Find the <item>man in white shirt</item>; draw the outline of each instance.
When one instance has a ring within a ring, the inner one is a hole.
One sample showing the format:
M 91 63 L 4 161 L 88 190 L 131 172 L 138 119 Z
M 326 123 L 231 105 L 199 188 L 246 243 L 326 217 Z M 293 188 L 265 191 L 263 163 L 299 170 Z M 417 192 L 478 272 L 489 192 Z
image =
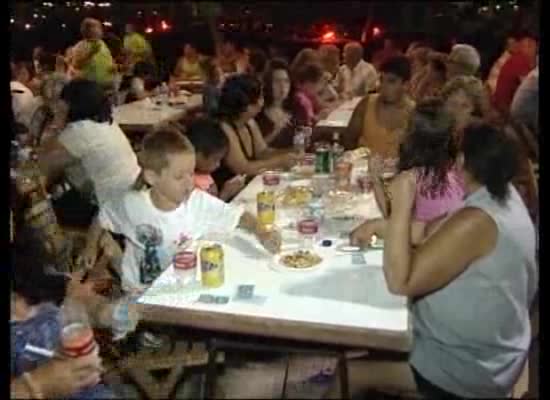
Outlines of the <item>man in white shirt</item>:
M 375 89 L 378 81 L 378 75 L 374 67 L 369 63 L 363 60 L 363 48 L 359 42 L 349 42 L 344 48 L 344 64 L 340 67 L 337 78 L 337 85 L 340 93 L 343 98 L 347 99 L 359 96 L 364 96 Z

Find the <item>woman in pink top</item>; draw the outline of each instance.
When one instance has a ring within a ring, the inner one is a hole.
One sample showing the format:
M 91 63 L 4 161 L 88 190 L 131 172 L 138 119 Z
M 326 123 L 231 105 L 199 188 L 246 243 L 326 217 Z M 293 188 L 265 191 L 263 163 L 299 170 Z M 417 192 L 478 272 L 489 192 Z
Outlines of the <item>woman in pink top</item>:
M 319 109 L 318 93 L 323 89 L 323 84 L 324 74 L 321 66 L 315 63 L 311 63 L 303 66 L 297 70 L 292 78 L 296 88 L 295 95 L 295 114 L 298 124 L 310 126 L 314 125 L 318 120 L 322 118 L 322 113 Z
M 397 171 L 414 170 L 417 174 L 417 180 L 416 195 L 413 214 L 416 228 L 423 229 L 427 223 L 438 219 L 442 219 L 462 206 L 464 192 L 464 185 L 454 166 L 457 150 L 453 135 L 454 120 L 443 110 L 442 101 L 434 99 L 418 104 L 411 121 L 409 130 L 400 146 Z M 386 219 L 391 212 L 389 205 L 392 194 L 388 189 L 382 186 L 380 177 L 384 167 L 380 161 L 374 160 L 369 163 L 369 171 L 375 180 L 375 197 Z M 386 223 L 385 219 L 366 221 L 359 229 L 371 231 L 378 236 L 383 237 Z

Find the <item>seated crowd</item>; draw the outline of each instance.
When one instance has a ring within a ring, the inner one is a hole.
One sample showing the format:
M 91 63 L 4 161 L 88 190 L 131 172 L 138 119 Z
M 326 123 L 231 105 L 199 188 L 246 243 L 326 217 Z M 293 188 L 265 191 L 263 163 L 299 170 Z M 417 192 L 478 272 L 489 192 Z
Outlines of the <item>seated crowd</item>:
M 448 55 L 434 50 L 426 43 L 414 43 L 404 55 L 390 39 L 370 62 L 364 59 L 362 44 L 350 41 L 343 49 L 330 45 L 300 51 L 291 64 L 258 48 L 242 49 L 227 39 L 214 55 L 202 55 L 192 43 L 187 43 L 168 81 L 194 81 L 202 84 L 203 106 L 198 118 L 160 127 L 144 136 L 137 155 L 125 133 L 113 119 L 113 105 L 154 97 L 160 82 L 150 43 L 129 23 L 121 57 L 114 58 L 104 40 L 101 22 L 87 18 L 80 29 L 84 39 L 60 56 L 37 50 L 32 63 L 12 62 L 11 90 L 15 137 L 12 161 L 13 265 L 12 312 L 12 394 L 18 398 L 69 396 L 82 399 L 114 395 L 100 380 L 101 362 L 96 354 L 83 359 L 34 359 L 24 352 L 23 336 L 44 348 L 55 349 L 60 327 L 55 323 L 61 302 L 72 297 L 87 303 L 91 317 L 104 327 L 116 323 L 110 314 L 117 299 L 99 296 L 83 276 L 83 271 L 94 270 L 103 257 L 120 276 L 122 296 L 142 293 L 170 264 L 180 245 L 209 233 L 227 233 L 239 228 L 251 232 L 270 253 L 280 251 L 280 233 L 259 231 L 255 217 L 230 201 L 256 176 L 267 170 L 292 168 L 304 156 L 295 145 L 295 132 L 302 127 L 312 127 L 311 143 L 318 141 L 315 125 L 347 100 L 360 98 L 341 137 L 344 149 L 369 148 L 369 173 L 383 218 L 366 221 L 350 235 L 352 245 L 368 245 L 373 234 L 385 239 L 384 270 L 388 291 L 411 298 L 415 341 L 408 363 L 356 360 L 349 366 L 353 388 L 406 387 L 437 398 L 508 397 L 525 364 L 530 342 L 529 310 L 537 289 L 536 227 L 538 223 L 538 194 L 534 168 L 538 158 L 538 78 L 537 39 L 525 31 L 510 36 L 506 49 L 485 83 L 479 79 L 480 54 L 469 44 L 455 44 Z M 390 168 L 396 175 L 389 183 L 383 178 Z M 75 226 L 82 234 L 80 248 L 76 245 Z

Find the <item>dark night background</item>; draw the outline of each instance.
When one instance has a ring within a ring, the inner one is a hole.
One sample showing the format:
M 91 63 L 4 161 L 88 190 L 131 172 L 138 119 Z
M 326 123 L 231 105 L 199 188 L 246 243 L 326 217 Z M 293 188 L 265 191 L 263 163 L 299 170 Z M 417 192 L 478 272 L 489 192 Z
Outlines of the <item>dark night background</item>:
M 51 51 L 62 51 L 79 40 L 79 24 L 85 16 L 93 16 L 108 24 L 104 30 L 121 38 L 125 22 L 132 21 L 142 29 L 153 28 L 154 32 L 147 34 L 162 69 L 170 68 L 179 54 L 178 49 L 187 41 L 192 41 L 204 52 L 213 52 L 212 28 L 216 27 L 220 35 L 232 37 L 240 44 L 248 46 L 276 45 L 290 58 L 301 48 L 319 46 L 317 41 L 326 29 L 335 31 L 340 44 L 346 40 L 364 38 L 367 59 L 381 43 L 382 38 L 389 35 L 404 49 L 413 40 L 428 39 L 435 48 L 444 51 L 448 50 L 451 40 L 473 44 L 481 51 L 484 71 L 501 52 L 505 34 L 512 30 L 522 28 L 539 32 L 540 0 L 534 1 L 479 1 L 453 2 L 431 1 L 388 1 L 384 2 L 354 1 L 311 2 L 299 1 L 275 2 L 206 2 L 172 1 L 156 2 L 84 1 L 14 1 L 10 5 L 11 57 L 19 59 L 29 59 L 33 47 L 39 44 Z M 165 31 L 160 28 L 163 20 L 171 27 Z M 375 26 L 381 33 L 373 38 L 372 30 Z

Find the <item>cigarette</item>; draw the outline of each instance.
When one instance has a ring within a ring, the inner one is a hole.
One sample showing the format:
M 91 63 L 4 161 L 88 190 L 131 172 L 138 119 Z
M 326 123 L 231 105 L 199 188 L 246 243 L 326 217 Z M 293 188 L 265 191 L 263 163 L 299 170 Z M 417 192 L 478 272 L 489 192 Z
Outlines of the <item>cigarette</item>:
M 28 344 L 26 344 L 24 350 L 29 352 L 49 358 L 52 358 L 57 357 L 57 354 L 53 351 Z

